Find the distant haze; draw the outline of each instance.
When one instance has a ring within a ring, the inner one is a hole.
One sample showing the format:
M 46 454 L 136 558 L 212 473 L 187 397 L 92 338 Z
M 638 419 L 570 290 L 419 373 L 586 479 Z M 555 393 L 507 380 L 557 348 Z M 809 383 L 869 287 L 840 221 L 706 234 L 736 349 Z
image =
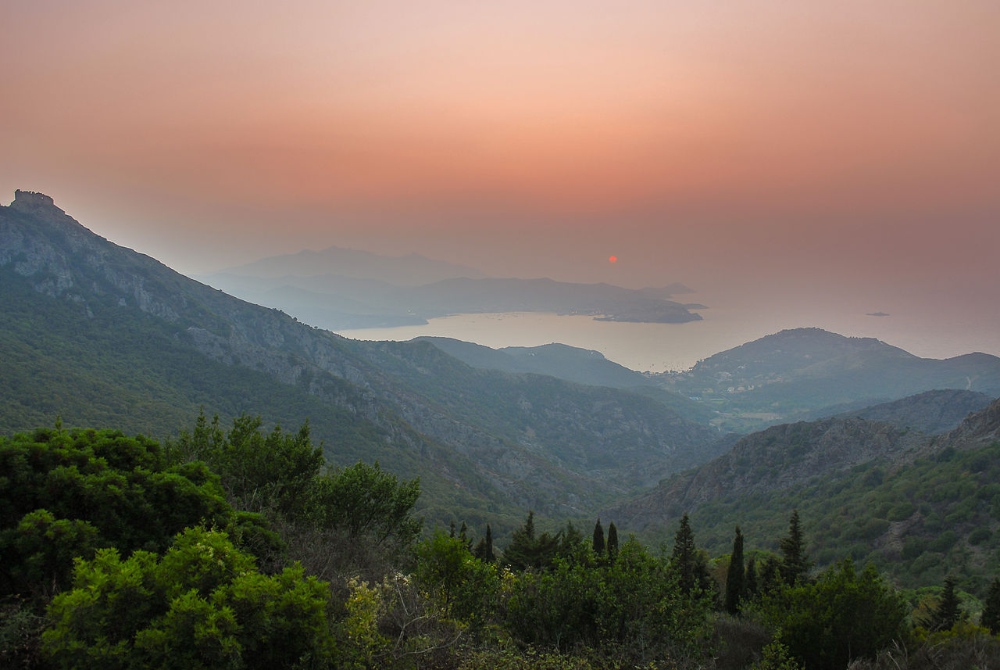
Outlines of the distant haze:
M 77 3 L 13 0 L 0 9 L 0 191 L 8 202 L 16 187 L 49 193 L 60 207 L 103 236 L 156 257 L 184 273 L 208 272 L 278 253 L 339 246 L 395 255 L 412 253 L 473 267 L 494 276 L 541 277 L 639 287 L 681 282 L 731 301 L 800 301 L 814 306 L 848 301 L 860 313 L 919 311 L 946 319 L 993 318 L 1000 300 L 1000 85 L 1000 4 L 992 0 L 850 0 L 835 3 L 743 2 L 402 2 L 203 2 L 141 3 L 106 0 Z

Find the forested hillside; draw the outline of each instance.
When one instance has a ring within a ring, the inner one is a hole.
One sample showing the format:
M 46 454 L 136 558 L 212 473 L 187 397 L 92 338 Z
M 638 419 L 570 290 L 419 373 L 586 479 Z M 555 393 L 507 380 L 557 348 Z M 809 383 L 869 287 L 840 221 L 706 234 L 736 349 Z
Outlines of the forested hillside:
M 961 577 L 970 588 L 980 589 L 1000 567 L 1000 399 L 968 417 L 948 434 L 932 436 L 890 424 L 855 418 L 834 419 L 778 426 L 741 439 L 732 451 L 703 466 L 665 480 L 653 492 L 604 513 L 650 538 L 663 537 L 675 521 L 687 512 L 702 530 L 702 538 L 710 552 L 724 551 L 734 525 L 739 524 L 750 539 L 775 537 L 781 526 L 783 509 L 797 508 L 811 530 L 808 537 L 819 565 L 829 565 L 850 555 L 858 562 L 869 561 L 892 574 L 898 583 L 913 587 L 941 581 L 947 573 Z M 774 548 L 765 541 L 757 546 Z
M 969 594 L 965 583 L 949 576 L 932 591 L 900 592 L 870 565 L 862 568 L 849 559 L 816 571 L 806 528 L 795 510 L 773 553 L 763 552 L 736 529 L 730 553 L 714 558 L 698 546 L 695 526 L 685 514 L 659 554 L 598 520 L 591 534 L 569 524 L 553 532 L 536 529 L 532 511 L 504 546 L 495 546 L 490 528 L 423 528 L 414 511 L 421 487 L 366 464 L 328 469 L 306 426 L 296 432 L 264 431 L 258 418 L 241 416 L 229 428 L 203 417 L 167 445 L 109 430 L 42 429 L 0 440 L 0 660 L 5 667 L 48 668 L 240 667 L 245 668 L 611 668 L 818 669 L 980 667 L 1000 660 L 1000 579 Z
M 0 305 L 8 317 L 0 325 L 0 339 L 10 353 L 0 364 L 11 383 L 1 390 L 0 427 L 10 431 L 50 424 L 59 416 L 69 425 L 114 425 L 167 438 L 201 409 L 228 419 L 251 409 L 270 424 L 297 425 L 308 418 L 333 463 L 345 463 L 360 457 L 381 461 L 402 476 L 421 476 L 425 484 L 424 510 L 432 517 L 483 520 L 491 513 L 509 531 L 516 511 L 529 506 L 546 515 L 567 518 L 588 515 L 603 504 L 718 454 L 715 430 L 686 418 L 664 403 L 619 390 L 584 386 L 558 380 L 473 369 L 425 342 L 390 344 L 351 341 L 300 323 L 278 311 L 245 303 L 180 275 L 152 259 L 97 237 L 58 208 L 48 196 L 19 191 L 12 206 L 0 208 Z
M 718 431 L 736 417 L 704 396 L 684 397 L 646 383 L 630 390 L 521 371 L 525 352 L 510 352 L 502 366 L 493 353 L 461 348 L 470 366 L 431 342 L 358 342 L 307 326 L 280 312 L 239 301 L 92 234 L 39 194 L 19 192 L 12 206 L 0 208 L 0 434 L 0 611 L 0 660 L 5 667 L 179 667 L 706 668 L 864 668 L 983 667 L 996 661 L 1000 615 L 1000 490 L 1000 404 L 994 402 L 949 430 L 967 409 L 982 407 L 988 396 L 969 390 L 937 391 L 819 421 L 780 425 L 740 438 Z M 766 381 L 768 402 L 803 412 L 843 406 L 853 384 L 881 374 L 891 394 L 966 375 L 967 385 L 991 388 L 994 357 L 974 356 L 931 364 L 885 345 L 809 331 L 785 333 L 713 359 L 691 378 L 727 384 L 737 374 Z M 562 377 L 583 352 L 555 347 L 543 352 L 543 364 Z M 623 381 L 632 375 L 596 362 L 590 373 Z M 792 342 L 787 361 L 772 346 Z

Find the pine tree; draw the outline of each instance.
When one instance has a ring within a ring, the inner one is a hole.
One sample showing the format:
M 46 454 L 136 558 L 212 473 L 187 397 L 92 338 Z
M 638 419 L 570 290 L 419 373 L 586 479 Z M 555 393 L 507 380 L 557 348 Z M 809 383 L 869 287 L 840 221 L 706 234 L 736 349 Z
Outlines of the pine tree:
M 592 545 L 594 554 L 599 557 L 603 556 L 605 552 L 605 538 L 604 531 L 599 518 L 598 517 L 593 533 L 593 541 Z
M 797 510 L 793 510 L 789 524 L 789 534 L 780 541 L 781 562 L 780 571 L 782 579 L 789 585 L 793 585 L 801 580 L 805 580 L 812 563 L 806 552 L 804 539 Z
M 948 576 L 945 580 L 943 593 L 937 609 L 931 620 L 930 629 L 937 631 L 944 631 L 949 630 L 960 620 L 960 600 L 955 590 L 956 582 L 954 576 Z
M 536 537 L 533 516 L 533 511 L 529 511 L 527 518 L 523 526 L 512 533 L 511 542 L 505 550 L 503 555 L 506 562 L 514 569 L 525 569 L 530 568 L 541 569 L 549 567 L 554 559 L 559 553 L 562 546 L 563 533 L 560 532 L 553 536 L 546 532 Z
M 995 578 L 990 587 L 985 603 L 983 612 L 981 618 L 981 625 L 989 629 L 992 635 L 1000 634 L 1000 578 Z
M 698 575 L 698 559 L 696 546 L 688 515 L 685 513 L 680 522 L 671 556 L 671 565 L 677 573 L 681 590 L 686 594 L 690 593 L 699 582 Z
M 744 555 L 744 539 L 739 527 L 736 526 L 733 548 L 727 573 L 725 600 L 725 608 L 728 613 L 734 615 L 739 613 L 741 601 L 745 598 L 745 580 Z
M 613 564 L 617 556 L 619 545 L 617 529 L 613 522 L 609 524 L 606 545 L 609 561 Z

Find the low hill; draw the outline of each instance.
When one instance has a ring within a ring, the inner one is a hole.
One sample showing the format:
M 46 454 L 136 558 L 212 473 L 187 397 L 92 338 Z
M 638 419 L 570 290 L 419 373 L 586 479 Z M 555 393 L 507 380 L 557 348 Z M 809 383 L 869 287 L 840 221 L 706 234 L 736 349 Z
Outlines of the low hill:
M 978 392 L 952 389 L 930 391 L 887 403 L 875 405 L 843 414 L 837 416 L 862 418 L 867 420 L 888 423 L 905 428 L 913 429 L 929 434 L 937 434 L 954 430 L 970 414 L 986 409 L 992 402 L 994 398 L 986 394 Z
M 933 436 L 855 417 L 773 427 L 740 440 L 731 452 L 695 470 L 668 478 L 651 493 L 601 514 L 628 529 L 642 529 L 647 538 L 668 538 L 681 514 L 689 512 L 700 543 L 713 554 L 727 553 L 735 525 L 742 527 L 749 548 L 777 550 L 777 540 L 785 534 L 790 510 L 798 508 L 810 550 L 820 567 L 851 555 L 857 562 L 871 561 L 907 586 L 941 582 L 946 574 L 955 574 L 985 589 L 1000 565 L 1000 399 L 968 417 L 947 435 Z
M 557 343 L 533 347 L 508 347 L 497 349 L 449 338 L 437 337 L 421 337 L 415 339 L 429 342 L 450 355 L 476 368 L 497 370 L 505 372 L 542 374 L 582 384 L 620 388 L 629 388 L 652 385 L 646 376 L 606 359 L 600 352 L 573 347 Z
M 846 337 L 814 328 L 783 331 L 712 356 L 700 362 L 688 372 L 658 374 L 653 379 L 663 388 L 696 398 L 719 412 L 718 426 L 745 433 L 769 425 L 831 414 L 897 399 L 932 390 L 955 389 L 979 392 L 994 397 L 1000 395 L 1000 357 L 978 353 L 942 360 L 924 359 L 875 339 Z

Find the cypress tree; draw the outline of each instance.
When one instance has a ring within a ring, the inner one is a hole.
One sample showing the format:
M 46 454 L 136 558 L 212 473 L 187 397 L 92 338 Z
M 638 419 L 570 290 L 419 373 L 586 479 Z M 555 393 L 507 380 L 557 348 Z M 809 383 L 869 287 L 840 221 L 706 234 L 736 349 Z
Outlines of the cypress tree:
M 493 548 L 492 532 L 489 523 L 487 525 L 485 538 L 481 538 L 474 548 L 473 555 L 478 559 L 486 563 L 491 563 L 495 562 L 495 556 Z
M 613 522 L 609 524 L 607 539 L 607 550 L 609 561 L 613 564 L 618 552 L 619 545 L 617 529 Z
M 592 545 L 594 554 L 598 557 L 604 556 L 605 550 L 605 540 L 604 531 L 599 518 L 598 517 L 593 533 L 593 541 Z
M 1000 634 L 1000 578 L 994 578 L 989 590 L 985 603 L 981 619 L 981 625 L 989 629 L 992 635 Z
M 739 613 L 741 601 L 745 598 L 744 538 L 738 525 L 735 530 L 735 535 L 731 557 L 727 573 L 725 600 L 725 610 L 733 616 Z
M 780 568 L 781 578 L 789 585 L 794 585 L 799 581 L 805 579 L 812 564 L 806 552 L 804 539 L 797 510 L 793 510 L 789 524 L 789 535 L 780 540 L 781 563 Z

